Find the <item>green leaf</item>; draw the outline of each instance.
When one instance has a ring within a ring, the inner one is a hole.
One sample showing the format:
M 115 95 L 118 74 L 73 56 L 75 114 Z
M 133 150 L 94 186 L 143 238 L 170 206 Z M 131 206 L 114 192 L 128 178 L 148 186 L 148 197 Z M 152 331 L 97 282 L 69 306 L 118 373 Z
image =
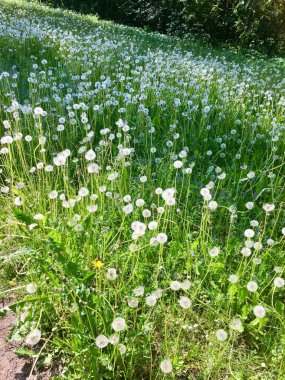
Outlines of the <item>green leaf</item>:
M 211 166 L 207 169 L 206 174 L 207 176 L 211 174 L 213 172 L 214 168 L 214 166 Z
M 60 253 L 64 250 L 61 236 L 59 232 L 55 230 L 53 230 L 49 232 L 48 237 L 48 241 L 52 248 L 55 252 Z
M 212 261 L 210 265 L 211 265 L 211 269 L 212 273 L 217 273 L 224 269 L 225 264 L 220 262 L 216 262 Z
M 284 312 L 285 306 L 283 302 L 279 300 L 277 300 L 275 304 L 275 308 L 278 313 L 283 314 Z
M 93 279 L 96 273 L 95 271 L 90 271 L 86 273 L 86 274 L 81 281 L 83 283 L 89 282 L 88 281 Z
M 251 326 L 255 326 L 259 324 L 261 320 L 260 318 L 255 318 L 254 320 L 250 322 L 250 324 Z
M 44 272 L 50 279 L 54 285 L 58 288 L 61 286 L 61 283 L 59 282 L 54 274 L 48 270 L 48 268 L 46 265 Z
M 44 357 L 43 363 L 44 365 L 48 365 L 52 362 L 53 356 L 50 352 L 49 354 Z
M 10 309 L 14 312 L 16 312 L 18 307 L 22 307 L 23 306 L 27 303 L 31 303 L 40 300 L 48 299 L 49 297 L 46 295 L 39 295 L 41 296 L 27 297 L 23 300 L 15 303 L 9 306 Z M 53 296 L 57 296 L 57 294 L 53 294 Z
M 199 243 L 199 239 L 194 240 L 191 244 L 191 250 L 194 250 L 198 247 Z
M 0 311 L 0 317 L 2 317 L 6 315 L 7 311 L 5 308 L 1 308 Z
M 248 292 L 246 288 L 241 288 L 238 290 L 238 294 L 239 300 L 241 303 L 245 301 L 247 297 Z
M 18 330 L 16 331 L 9 337 L 9 341 L 12 342 L 21 342 L 23 339 L 20 335 Z
M 268 318 L 262 318 L 261 320 L 260 318 L 259 330 L 260 330 L 267 324 Z
M 238 290 L 238 286 L 234 284 L 230 285 L 228 288 L 228 292 L 227 292 L 231 303 L 234 299 L 236 294 L 237 294 Z
M 35 352 L 32 350 L 28 348 L 24 347 L 20 347 L 16 349 L 15 352 L 18 356 L 22 356 L 27 357 L 25 356 L 31 357 L 35 356 Z
M 55 243 L 59 245 L 61 245 L 62 241 L 62 238 L 60 233 L 56 230 L 52 230 L 48 233 L 48 237 Z
M 28 215 L 24 213 L 21 209 L 14 207 L 13 210 L 14 215 L 19 221 L 23 222 L 28 225 L 34 223 L 34 221 L 31 216 Z
M 242 309 L 242 316 L 245 318 L 247 318 L 248 314 L 250 310 L 249 304 L 248 306 L 247 304 L 243 306 Z

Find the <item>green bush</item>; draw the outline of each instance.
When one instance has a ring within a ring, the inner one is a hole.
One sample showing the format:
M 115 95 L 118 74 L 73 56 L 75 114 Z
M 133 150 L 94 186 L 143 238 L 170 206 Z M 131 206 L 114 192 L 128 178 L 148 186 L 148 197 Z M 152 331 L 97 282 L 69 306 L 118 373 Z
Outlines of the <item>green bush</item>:
M 182 35 L 189 33 L 205 36 L 217 41 L 237 44 L 243 47 L 252 47 L 261 49 L 272 54 L 285 52 L 285 0 L 163 0 L 159 1 L 155 0 L 68 0 L 43 0 L 43 2 L 56 6 L 65 7 L 85 13 L 97 13 L 101 18 L 109 19 L 129 25 L 144 27 L 154 31 Z

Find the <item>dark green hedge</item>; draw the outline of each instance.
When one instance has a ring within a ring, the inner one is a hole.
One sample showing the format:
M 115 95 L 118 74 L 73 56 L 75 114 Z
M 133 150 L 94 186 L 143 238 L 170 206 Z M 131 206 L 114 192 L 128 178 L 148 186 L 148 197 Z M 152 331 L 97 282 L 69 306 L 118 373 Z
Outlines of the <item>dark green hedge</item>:
M 109 19 L 126 24 L 144 27 L 161 32 L 182 35 L 190 32 L 205 36 L 217 41 L 228 42 L 238 44 L 243 47 L 250 47 L 261 48 L 269 53 L 285 53 L 285 0 L 84 0 L 42 0 L 42 2 L 57 6 L 61 6 L 85 13 L 97 13 L 101 18 Z

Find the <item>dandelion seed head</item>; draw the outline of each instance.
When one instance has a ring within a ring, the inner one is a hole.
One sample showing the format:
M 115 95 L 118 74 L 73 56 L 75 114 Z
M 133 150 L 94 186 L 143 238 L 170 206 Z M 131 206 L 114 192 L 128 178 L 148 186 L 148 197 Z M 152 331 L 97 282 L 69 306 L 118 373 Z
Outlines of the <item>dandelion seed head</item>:
M 41 336 L 41 331 L 39 329 L 35 328 L 36 329 L 31 330 L 31 332 L 27 335 L 25 339 L 25 343 L 30 346 L 33 346 L 40 342 Z
M 228 336 L 227 332 L 226 331 L 222 329 L 218 329 L 216 332 L 216 336 L 217 340 L 218 340 L 222 342 L 227 340 Z
M 163 373 L 168 374 L 172 372 L 173 368 L 171 361 L 170 361 L 166 359 L 162 361 L 160 365 L 160 369 Z

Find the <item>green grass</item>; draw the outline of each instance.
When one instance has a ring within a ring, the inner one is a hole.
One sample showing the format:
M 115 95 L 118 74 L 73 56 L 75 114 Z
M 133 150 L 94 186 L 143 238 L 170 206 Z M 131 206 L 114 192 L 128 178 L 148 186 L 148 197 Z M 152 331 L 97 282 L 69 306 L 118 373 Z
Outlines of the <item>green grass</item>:
M 35 367 L 50 365 L 56 368 L 61 364 L 64 371 L 54 379 L 137 379 L 250 380 L 285 379 L 284 256 L 285 197 L 284 188 L 284 148 L 285 64 L 283 59 L 268 59 L 231 50 L 212 48 L 194 40 L 180 40 L 100 21 L 96 17 L 84 16 L 31 3 L 0 0 L 0 96 L 1 140 L 0 151 L 1 293 L 7 300 L 12 293 L 19 299 L 9 307 L 20 317 L 10 336 L 23 340 L 23 352 L 34 357 Z M 127 326 L 110 338 L 115 332 L 112 323 L 118 317 L 123 317 Z M 256 305 L 265 308 L 265 316 L 255 317 Z M 108 346 L 100 349 L 97 337 L 104 336 Z M 144 286 L 144 294 L 136 294 L 139 286 Z M 168 375 L 160 367 L 165 359 Z

